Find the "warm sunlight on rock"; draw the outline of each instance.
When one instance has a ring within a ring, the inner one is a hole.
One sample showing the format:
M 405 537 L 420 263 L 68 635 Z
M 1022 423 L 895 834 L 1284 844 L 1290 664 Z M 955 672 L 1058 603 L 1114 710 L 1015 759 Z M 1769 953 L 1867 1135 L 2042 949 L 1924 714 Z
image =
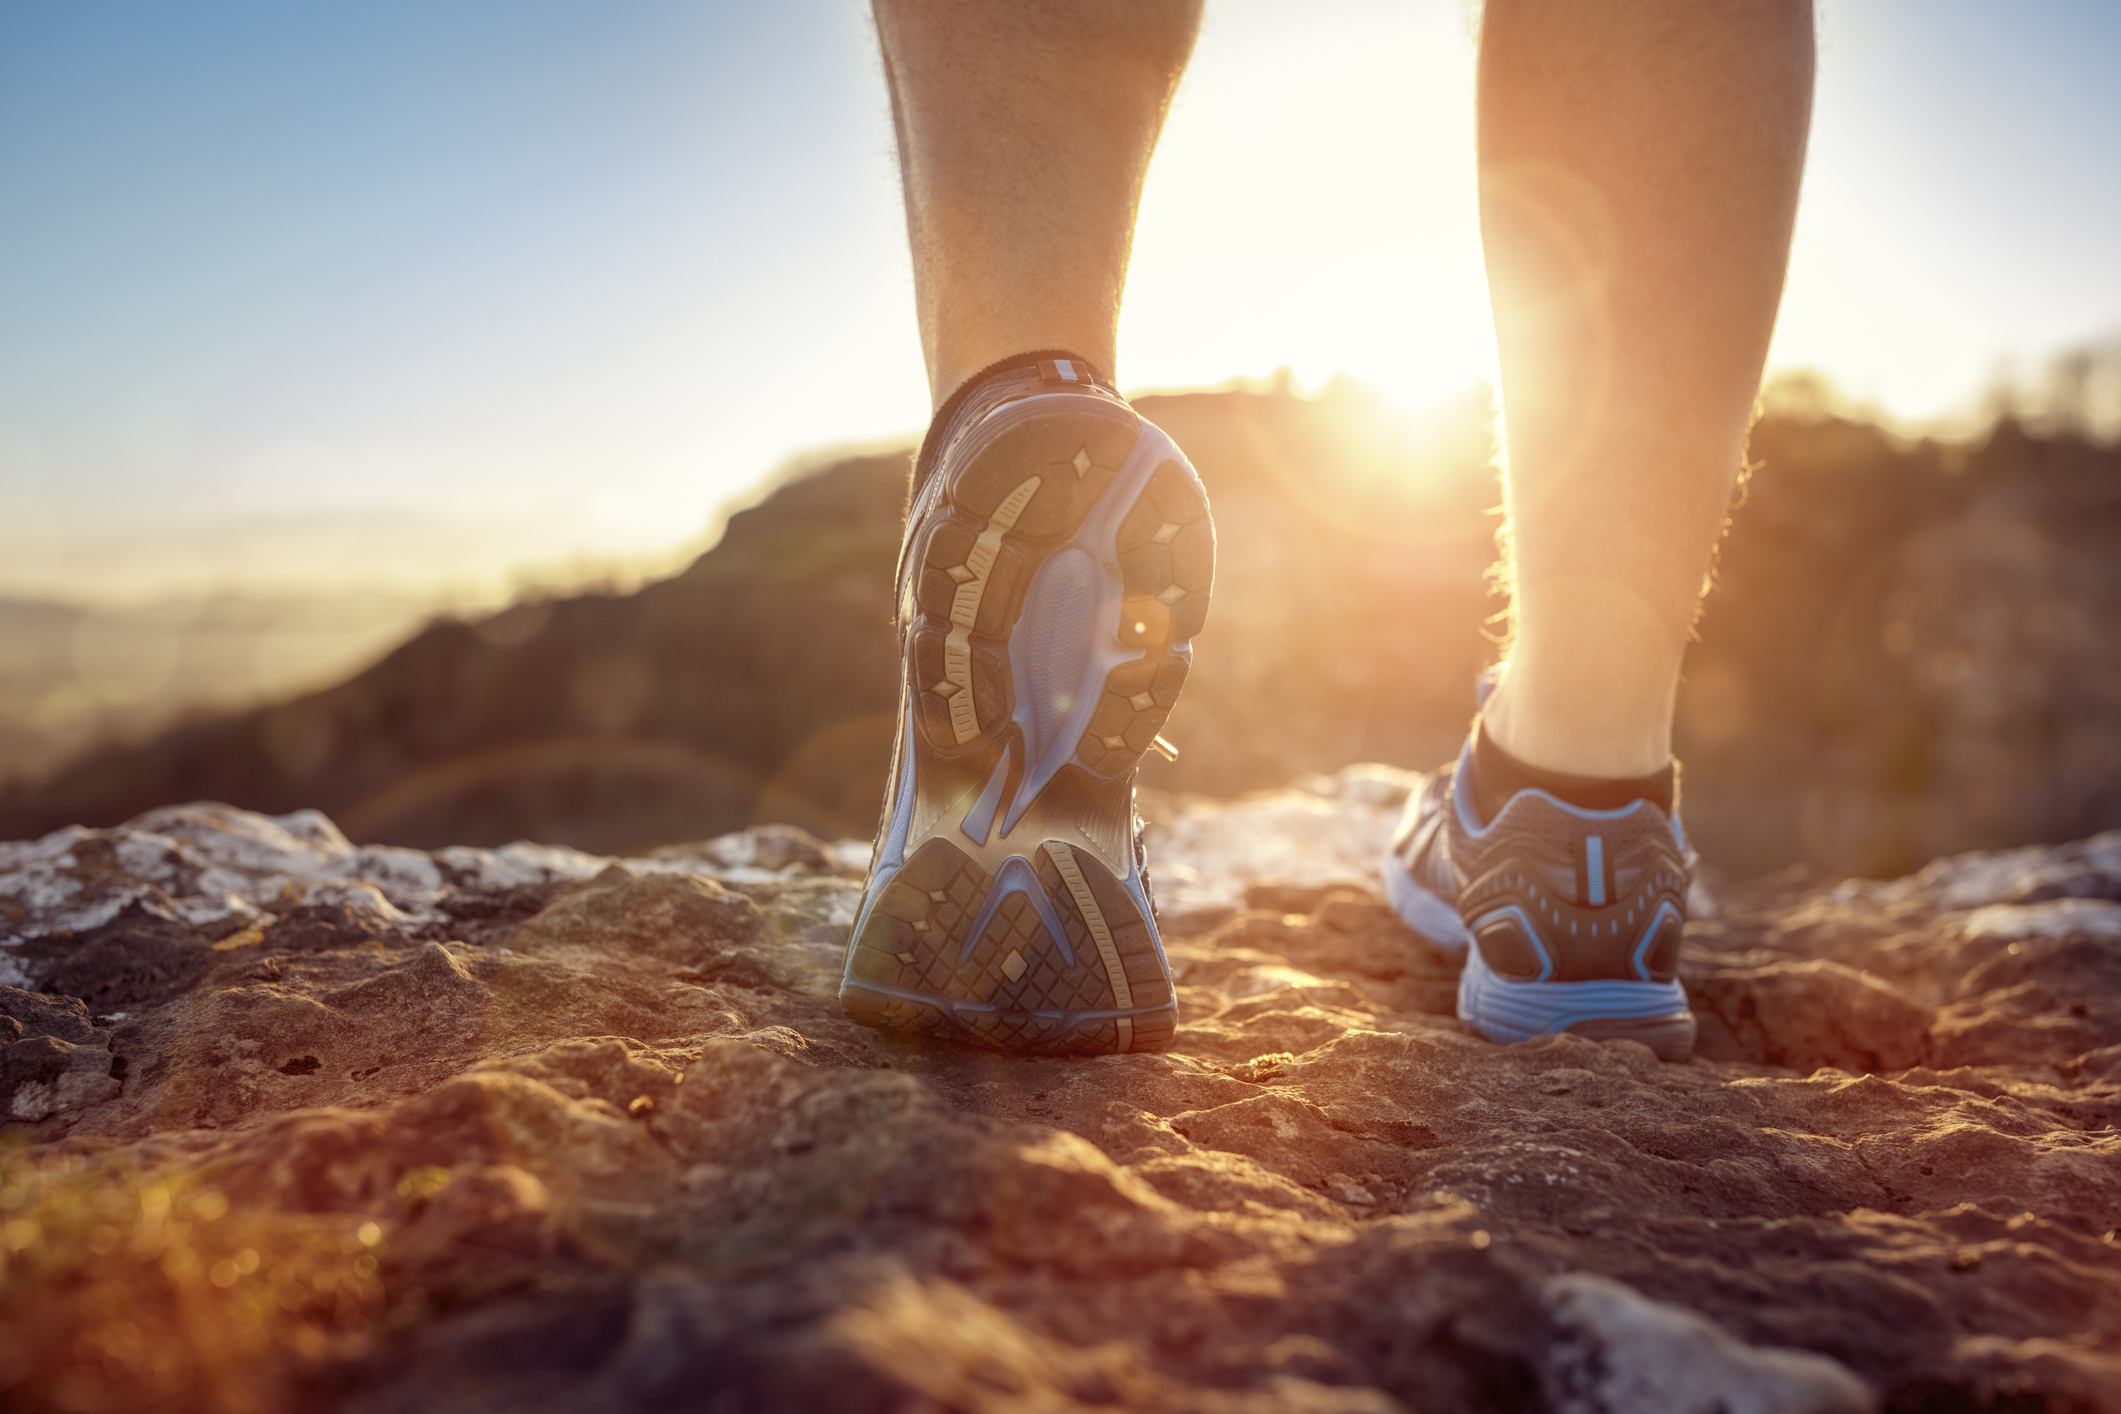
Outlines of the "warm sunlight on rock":
M 1557 1408 L 1857 1410 L 2040 1395 L 2094 1407 L 2115 1379 L 2112 1238 L 2121 1210 L 2114 1139 L 2121 837 L 1945 859 L 1890 883 L 1781 876 L 1702 899 L 1680 963 L 1702 1025 L 1691 1065 L 1569 1036 L 1497 1048 L 1451 1020 L 1457 964 L 1408 931 L 1375 893 L 1375 863 L 1411 777 L 1365 766 L 1232 804 L 1172 804 L 1149 828 L 1181 1021 L 1169 1051 L 1085 1060 L 1014 1057 L 896 1038 L 848 1023 L 834 998 L 867 850 L 772 826 L 620 861 L 540 846 L 356 849 L 315 812 L 274 819 L 204 804 L 0 849 L 0 958 L 39 993 L 0 985 L 0 1101 L 32 1143 L 0 1152 L 0 1388 L 60 1409 L 244 1413 L 409 1406 L 647 1410 L 709 1391 L 773 1409 L 1025 1400 L 1141 1410 L 1415 1407 L 1484 1414 L 1502 1401 Z

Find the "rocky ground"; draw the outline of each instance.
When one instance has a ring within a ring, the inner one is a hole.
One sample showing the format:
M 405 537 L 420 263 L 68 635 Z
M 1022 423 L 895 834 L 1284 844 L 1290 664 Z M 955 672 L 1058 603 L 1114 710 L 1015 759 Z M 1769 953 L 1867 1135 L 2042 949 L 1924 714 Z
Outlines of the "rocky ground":
M 1405 776 L 1365 767 L 1229 806 L 1168 809 L 1151 833 L 1182 1017 L 1171 1052 L 1073 1062 L 926 1047 L 848 1025 L 832 999 L 863 851 L 771 827 L 621 862 L 556 848 L 354 849 L 325 818 L 188 806 L 0 850 L 0 1106 L 0 1401 L 24 1410 L 258 1410 L 1302 1410 L 1776 1411 L 2121 1409 L 2121 837 L 1950 859 L 1884 884 L 1785 875 L 1702 898 L 1683 967 L 1704 1026 L 1699 1057 L 1669 1066 L 1634 1044 L 1488 1045 L 1452 1020 L 1453 967 L 1393 920 L 1368 877 Z

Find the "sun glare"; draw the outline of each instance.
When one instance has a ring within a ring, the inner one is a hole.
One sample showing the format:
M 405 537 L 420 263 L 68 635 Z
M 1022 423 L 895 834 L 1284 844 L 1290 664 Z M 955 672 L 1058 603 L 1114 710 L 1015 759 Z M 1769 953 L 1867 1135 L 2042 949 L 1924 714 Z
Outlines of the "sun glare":
M 1310 390 L 1344 371 L 1403 407 L 1432 404 L 1491 374 L 1494 358 L 1479 240 L 1473 158 L 1473 47 L 1455 7 L 1341 5 L 1263 25 L 1249 10 L 1224 27 L 1211 6 L 1189 74 L 1172 110 L 1145 192 L 1121 333 L 1121 377 L 1129 386 L 1201 386 L 1287 367 Z

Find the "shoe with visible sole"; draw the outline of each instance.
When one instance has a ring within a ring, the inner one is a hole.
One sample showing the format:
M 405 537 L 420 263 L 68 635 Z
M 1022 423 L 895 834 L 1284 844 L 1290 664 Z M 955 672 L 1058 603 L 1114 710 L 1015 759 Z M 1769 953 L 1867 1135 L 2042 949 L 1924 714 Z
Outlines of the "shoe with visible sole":
M 1596 1040 L 1639 1040 L 1666 1060 L 1684 1061 L 1692 1052 L 1697 1027 L 1676 972 L 1691 874 L 1688 849 L 1679 820 L 1645 799 L 1616 810 L 1592 810 L 1569 804 L 1542 790 L 1519 791 L 1486 825 L 1480 824 L 1470 788 L 1471 742 L 1455 763 L 1424 778 L 1409 800 L 1382 865 L 1388 899 L 1400 917 L 1439 948 L 1467 956 L 1456 1000 L 1458 1018 L 1492 1041 L 1504 1044 L 1567 1031 Z
M 1178 446 L 1081 367 L 1063 359 L 996 376 L 978 389 L 946 427 L 935 467 L 913 500 L 898 573 L 904 670 L 895 761 L 870 877 L 852 932 L 840 996 L 848 1016 L 864 1024 L 1040 1053 L 1093 1054 L 1162 1049 L 1176 1028 L 1174 995 L 1155 920 L 1133 801 L 1134 769 L 1159 735 L 1191 664 L 1191 640 L 1204 624 L 1213 572 L 1214 534 L 1202 485 Z

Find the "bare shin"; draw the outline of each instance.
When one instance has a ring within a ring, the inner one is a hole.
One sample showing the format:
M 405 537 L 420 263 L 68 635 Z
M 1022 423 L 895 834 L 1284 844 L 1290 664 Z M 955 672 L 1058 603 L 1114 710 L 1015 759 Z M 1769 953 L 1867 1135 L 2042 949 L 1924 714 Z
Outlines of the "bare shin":
M 1068 348 L 1112 371 L 1117 318 L 1141 185 L 1167 107 L 1190 51 L 1199 20 L 1199 0 L 1074 0 L 1066 5 L 1003 3 L 998 0 L 875 0 L 875 15 L 892 98 L 913 258 L 918 315 L 933 397 L 939 403 L 968 376 L 994 361 L 1036 348 Z
M 1634 777 L 1660 770 L 1670 758 L 1671 721 L 1681 660 L 1727 508 L 1782 287 L 1809 119 L 1813 69 L 1812 0 L 1486 0 L 1478 74 L 1481 213 L 1500 354 L 1506 426 L 1513 637 L 1506 674 L 1484 716 L 1496 744 L 1533 766 L 1583 776 Z

